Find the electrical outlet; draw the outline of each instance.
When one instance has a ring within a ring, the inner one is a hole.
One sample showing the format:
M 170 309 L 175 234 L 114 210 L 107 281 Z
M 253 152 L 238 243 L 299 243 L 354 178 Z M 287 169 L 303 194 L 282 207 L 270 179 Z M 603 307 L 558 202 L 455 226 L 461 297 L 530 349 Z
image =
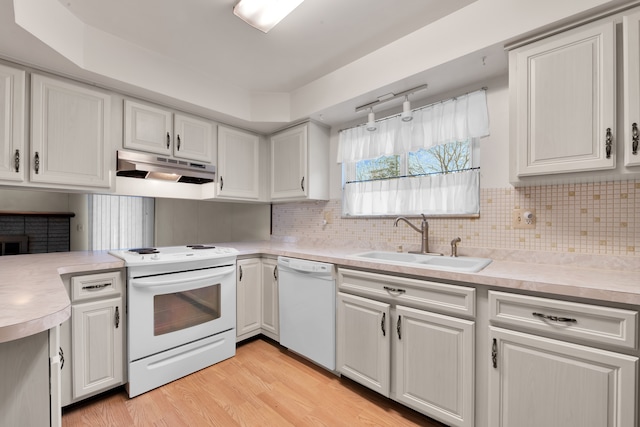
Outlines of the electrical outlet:
M 512 216 L 512 224 L 513 228 L 522 229 L 535 229 L 536 220 L 535 209 L 514 209 Z

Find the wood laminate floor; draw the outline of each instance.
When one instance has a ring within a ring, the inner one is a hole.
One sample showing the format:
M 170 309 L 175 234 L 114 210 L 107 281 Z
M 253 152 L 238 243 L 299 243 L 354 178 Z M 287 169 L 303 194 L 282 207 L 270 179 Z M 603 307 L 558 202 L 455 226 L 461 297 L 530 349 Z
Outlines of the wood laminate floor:
M 163 426 L 172 427 L 221 426 L 225 427 L 242 426 L 252 427 L 291 426 L 340 426 L 439 427 L 443 425 L 392 401 L 349 380 L 340 378 L 314 365 L 270 341 L 259 339 L 238 346 L 236 356 L 130 400 L 123 388 L 65 409 L 62 418 L 63 427 L 82 426 Z

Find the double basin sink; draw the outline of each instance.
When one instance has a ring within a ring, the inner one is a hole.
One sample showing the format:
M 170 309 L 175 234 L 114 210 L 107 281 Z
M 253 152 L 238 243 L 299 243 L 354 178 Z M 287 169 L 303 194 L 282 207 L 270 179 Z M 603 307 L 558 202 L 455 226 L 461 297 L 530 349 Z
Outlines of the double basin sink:
M 397 265 L 403 265 L 455 272 L 467 272 L 471 273 L 480 271 L 493 261 L 487 258 L 465 257 L 464 256 L 456 257 L 441 256 L 436 254 L 417 254 L 400 252 L 380 251 L 370 251 L 349 256 L 347 258 L 371 261 L 382 263 Z

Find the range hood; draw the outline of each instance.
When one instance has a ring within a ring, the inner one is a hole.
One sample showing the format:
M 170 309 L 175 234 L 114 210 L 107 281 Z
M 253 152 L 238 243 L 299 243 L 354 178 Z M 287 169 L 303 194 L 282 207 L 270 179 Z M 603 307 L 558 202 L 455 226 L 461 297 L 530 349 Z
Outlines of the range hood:
M 117 151 L 117 176 L 121 176 L 144 179 L 157 179 L 169 181 L 197 184 L 201 184 L 213 182 L 215 178 L 215 165 L 198 163 L 159 156 L 151 154 L 138 153 L 125 151 Z

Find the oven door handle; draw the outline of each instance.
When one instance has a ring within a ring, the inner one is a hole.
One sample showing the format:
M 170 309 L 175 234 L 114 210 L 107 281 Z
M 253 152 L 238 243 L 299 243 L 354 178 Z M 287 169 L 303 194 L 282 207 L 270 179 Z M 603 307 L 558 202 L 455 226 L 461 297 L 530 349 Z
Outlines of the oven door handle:
M 158 276 L 143 278 L 136 278 L 131 280 L 131 285 L 136 288 L 147 288 L 159 286 L 176 285 L 202 280 L 210 280 L 229 275 L 235 272 L 235 265 L 216 268 L 213 275 L 210 271 L 208 274 L 192 275 L 182 278 L 176 278 L 176 274 L 163 276 Z

